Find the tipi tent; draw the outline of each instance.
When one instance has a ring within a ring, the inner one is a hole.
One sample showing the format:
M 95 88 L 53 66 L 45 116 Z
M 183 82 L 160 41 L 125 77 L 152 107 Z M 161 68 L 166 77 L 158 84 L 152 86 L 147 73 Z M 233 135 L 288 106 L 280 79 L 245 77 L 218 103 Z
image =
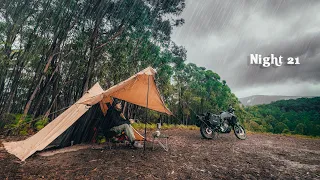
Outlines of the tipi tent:
M 154 68 L 148 67 L 135 75 L 105 91 L 101 87 L 98 83 L 97 83 L 76 102 L 36 134 L 25 140 L 16 142 L 7 142 L 3 143 L 6 150 L 10 153 L 16 156 L 23 161 L 36 152 L 57 144 L 61 147 L 70 146 L 70 144 L 78 144 L 84 142 L 90 142 L 94 134 L 93 128 L 100 119 L 103 118 L 107 110 L 106 102 L 111 102 L 112 97 L 124 100 L 128 102 L 160 112 L 172 115 L 169 109 L 165 105 L 163 100 L 156 86 L 154 78 L 155 72 Z M 136 138 L 139 140 L 143 140 L 142 136 L 135 131 Z

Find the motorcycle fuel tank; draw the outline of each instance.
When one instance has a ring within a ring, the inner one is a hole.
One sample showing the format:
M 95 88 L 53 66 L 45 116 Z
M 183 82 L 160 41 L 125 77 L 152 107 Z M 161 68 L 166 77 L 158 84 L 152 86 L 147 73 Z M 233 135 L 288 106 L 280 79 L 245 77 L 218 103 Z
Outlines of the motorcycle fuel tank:
M 221 115 L 221 119 L 231 118 L 233 116 L 228 112 L 222 112 Z

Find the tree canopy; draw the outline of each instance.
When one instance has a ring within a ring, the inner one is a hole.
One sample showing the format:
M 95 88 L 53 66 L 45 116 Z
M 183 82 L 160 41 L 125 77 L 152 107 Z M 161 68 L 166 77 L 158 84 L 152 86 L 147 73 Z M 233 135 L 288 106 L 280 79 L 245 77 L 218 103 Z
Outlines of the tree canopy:
M 154 67 L 157 71 L 157 84 L 167 104 L 176 116 L 164 119 L 171 123 L 181 123 L 188 124 L 193 123 L 192 117 L 197 113 L 209 111 L 216 112 L 226 108 L 228 104 L 238 104 L 238 100 L 226 83 L 219 75 L 212 71 L 199 67 L 192 63 L 186 64 L 186 49 L 171 40 L 172 29 L 184 25 L 184 19 L 178 18 L 185 7 L 185 0 L 160 0 L 156 1 L 144 0 L 84 0 L 80 1 L 72 0 L 30 0 L 26 1 L 14 0 L 2 0 L 0 5 L 0 115 L 10 113 L 28 115 L 34 117 L 42 115 L 51 119 L 57 116 L 55 112 L 72 104 L 86 92 L 94 83 L 99 82 L 106 89 L 148 66 Z M 130 105 L 128 111 L 137 109 L 137 107 Z M 160 116 L 154 113 L 155 118 Z
M 247 122 L 247 127 L 259 131 L 277 133 L 287 133 L 307 135 L 318 136 L 320 135 L 320 97 L 313 98 L 301 98 L 294 100 L 283 100 L 274 102 L 270 104 L 264 105 L 259 105 L 245 108 L 249 115 L 247 118 L 253 120 Z M 258 127 L 254 126 L 255 123 L 259 125 Z

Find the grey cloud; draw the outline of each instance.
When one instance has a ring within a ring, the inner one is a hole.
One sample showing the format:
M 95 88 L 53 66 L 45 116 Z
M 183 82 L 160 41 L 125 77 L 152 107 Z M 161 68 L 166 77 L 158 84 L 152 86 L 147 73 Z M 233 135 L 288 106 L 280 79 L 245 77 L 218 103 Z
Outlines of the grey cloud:
M 275 54 L 276 57 L 283 56 L 283 63 L 286 63 L 288 57 L 299 57 L 300 63 L 302 64 L 293 66 L 285 65 L 276 68 L 272 67 L 266 68 L 260 68 L 256 66 L 245 64 L 243 63 L 242 59 L 238 60 L 233 67 L 234 71 L 246 69 L 242 74 L 242 80 L 233 82 L 234 85 L 239 86 L 246 86 L 254 84 L 261 84 L 280 83 L 284 81 L 293 80 L 307 81 L 320 82 L 320 39 L 319 32 L 315 33 L 305 35 L 305 36 L 295 39 L 290 40 L 276 41 L 272 43 L 255 50 L 250 53 L 254 53 L 261 54 L 264 56 L 270 56 L 270 54 Z M 248 63 L 249 60 L 249 52 L 246 58 Z
M 317 6 L 319 5 L 319 1 L 317 0 L 309 0 L 305 1 L 297 0 L 264 0 L 263 2 L 262 0 L 264 6 L 260 8 L 264 11 L 261 11 L 266 14 L 264 15 L 271 15 L 279 17 L 281 17 L 297 13 L 307 10 L 311 7 L 316 5 Z
M 213 31 L 218 31 L 228 27 L 229 22 L 236 13 L 236 8 L 240 5 L 240 1 L 223 1 L 219 0 L 209 1 L 193 1 L 189 0 L 186 5 L 187 7 L 181 16 L 186 19 L 186 23 L 180 30 L 187 34 L 191 34 L 194 36 L 201 37 L 205 36 Z M 180 37 L 183 38 L 183 36 Z
M 320 1 L 286 1 L 276 0 L 254 1 L 256 0 L 238 1 L 219 0 L 195 1 L 187 0 L 187 7 L 183 15 L 186 20 L 186 24 L 182 27 L 174 31 L 173 40 L 179 44 L 184 46 L 188 49 L 187 57 L 188 61 L 211 69 L 219 74 L 225 80 L 231 88 L 236 90 L 245 88 L 249 89 L 256 86 L 263 87 L 275 86 L 278 84 L 287 84 L 294 81 L 297 85 L 302 82 L 320 83 L 320 36 L 318 35 L 320 31 Z M 268 56 L 272 53 L 278 56 L 291 57 L 299 57 L 301 65 L 293 66 L 284 66 L 276 68 L 271 67 L 267 68 L 260 68 L 257 66 L 248 65 L 248 57 L 252 53 L 256 53 Z M 320 94 L 320 86 L 316 86 L 319 90 Z M 291 84 L 286 87 L 290 89 Z M 305 91 L 306 94 L 312 91 Z M 298 89 L 302 91 L 303 87 Z
M 186 19 L 186 24 L 177 31 L 182 31 L 197 37 L 202 37 L 206 36 L 214 31 L 217 33 L 226 29 L 236 28 L 232 26 L 230 21 L 235 17 L 241 17 L 242 21 L 247 20 L 248 16 L 257 14 L 261 14 L 268 18 L 274 18 L 278 19 L 287 18 L 295 14 L 305 12 L 312 7 L 316 6 L 320 6 L 320 4 L 318 0 L 302 1 L 298 0 L 294 1 L 272 0 L 242 0 L 238 1 L 230 0 L 200 0 L 202 1 L 186 0 L 186 10 L 182 13 L 182 17 Z

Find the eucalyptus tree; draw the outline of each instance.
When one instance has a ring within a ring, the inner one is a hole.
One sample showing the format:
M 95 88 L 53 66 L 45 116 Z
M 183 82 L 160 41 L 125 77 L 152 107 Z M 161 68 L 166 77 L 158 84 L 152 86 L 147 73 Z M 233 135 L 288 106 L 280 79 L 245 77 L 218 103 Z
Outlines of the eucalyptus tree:
M 94 81 L 100 81 L 104 78 L 109 79 L 113 83 L 119 82 L 132 73 L 149 65 L 156 65 L 158 61 L 163 60 L 162 54 L 172 43 L 170 39 L 172 27 L 181 25 L 184 21 L 176 18 L 182 11 L 185 5 L 184 0 L 165 1 L 133 0 L 85 0 L 81 1 L 71 0 L 32 0 L 28 1 L 2 0 L 0 4 L 0 42 L 1 54 L 0 71 L 1 75 L 0 82 L 0 105 L 8 104 L 1 112 L 18 112 L 31 113 L 35 115 L 51 112 L 50 110 L 69 105 L 82 95 Z M 166 60 L 157 67 L 168 66 L 171 60 Z M 15 107 L 13 111 L 11 105 Z

